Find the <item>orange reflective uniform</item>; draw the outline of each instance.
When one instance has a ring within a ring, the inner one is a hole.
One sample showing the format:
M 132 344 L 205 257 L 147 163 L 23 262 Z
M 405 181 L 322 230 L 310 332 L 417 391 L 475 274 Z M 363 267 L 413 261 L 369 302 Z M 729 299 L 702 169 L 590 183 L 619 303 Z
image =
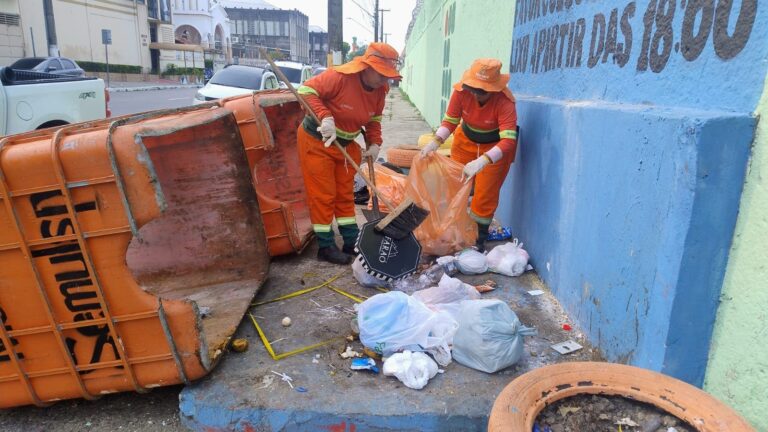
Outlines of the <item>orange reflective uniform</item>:
M 341 234 L 346 244 L 353 242 L 357 231 L 355 216 L 353 187 L 355 170 L 346 163 L 342 153 L 333 145 L 326 149 L 314 130 L 309 131 L 301 124 L 298 129 L 298 141 L 300 164 L 302 168 L 313 229 L 320 239 L 322 233 L 331 233 L 331 225 L 335 215 L 341 232 L 343 227 L 350 228 Z M 359 73 L 345 74 L 331 69 L 303 83 L 298 92 L 306 99 L 320 119 L 330 116 L 334 118 L 338 138 L 343 142 L 354 140 L 361 132 L 361 128 L 365 126 L 365 140 L 368 145 L 382 143 L 381 128 L 381 117 L 388 89 L 387 85 L 368 91 L 364 88 Z M 351 141 L 345 149 L 359 165 L 361 157 L 361 149 L 357 143 Z
M 516 110 L 513 98 L 505 92 L 493 92 L 484 105 L 480 106 L 474 96 L 467 91 L 455 90 L 452 94 L 445 116 L 441 125 L 455 134 L 451 150 L 452 159 L 465 164 L 484 154 L 496 146 L 502 151 L 502 157 L 486 167 L 475 176 L 474 196 L 471 205 L 471 215 L 479 223 L 489 225 L 498 204 L 500 189 L 515 157 L 517 143 L 516 120 Z M 461 120 L 463 123 L 462 127 L 457 128 Z

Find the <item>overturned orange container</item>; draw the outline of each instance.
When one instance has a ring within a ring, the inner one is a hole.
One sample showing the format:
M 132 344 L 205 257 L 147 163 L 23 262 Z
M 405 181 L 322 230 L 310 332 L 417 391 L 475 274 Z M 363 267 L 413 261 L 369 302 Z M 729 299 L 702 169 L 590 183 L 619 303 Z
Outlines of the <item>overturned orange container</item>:
M 0 409 L 27 404 L 45 405 L 64 398 L 95 398 L 102 394 L 189 382 L 205 375 L 215 364 L 257 290 L 267 278 L 269 259 L 267 235 L 253 179 L 265 183 L 276 182 L 275 177 L 254 175 L 275 146 L 274 132 L 265 132 L 263 123 L 255 125 L 262 138 L 245 134 L 250 124 L 238 107 L 250 104 L 250 114 L 267 115 L 252 95 L 214 107 L 198 107 L 85 123 L 7 137 L 0 140 L 0 387 Z M 265 187 L 265 196 L 271 197 L 280 185 Z M 286 203 L 287 207 L 301 211 L 301 204 Z M 297 236 L 296 250 L 304 241 Z
M 270 256 L 276 256 L 301 252 L 314 237 L 298 154 L 296 135 L 297 128 L 304 116 L 301 106 L 292 94 L 286 90 L 277 90 L 257 93 L 220 100 L 204 106 L 222 107 L 233 112 L 236 118 L 246 151 L 257 193 L 266 232 Z

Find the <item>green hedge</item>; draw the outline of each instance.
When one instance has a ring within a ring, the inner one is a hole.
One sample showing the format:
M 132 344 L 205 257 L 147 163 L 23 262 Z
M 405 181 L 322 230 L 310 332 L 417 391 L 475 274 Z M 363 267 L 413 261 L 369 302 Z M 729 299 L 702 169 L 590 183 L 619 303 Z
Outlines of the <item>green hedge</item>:
M 161 74 L 162 77 L 173 76 L 179 76 L 184 75 L 189 76 L 202 77 L 204 69 L 200 68 L 194 68 L 190 67 L 184 68 L 178 67 L 173 64 L 168 64 L 165 71 L 164 70 Z
M 116 64 L 109 64 L 109 73 L 125 73 L 138 74 L 142 73 L 142 68 L 139 66 Z M 107 64 L 105 63 L 85 61 L 76 60 L 77 64 L 85 71 L 90 72 L 107 72 Z

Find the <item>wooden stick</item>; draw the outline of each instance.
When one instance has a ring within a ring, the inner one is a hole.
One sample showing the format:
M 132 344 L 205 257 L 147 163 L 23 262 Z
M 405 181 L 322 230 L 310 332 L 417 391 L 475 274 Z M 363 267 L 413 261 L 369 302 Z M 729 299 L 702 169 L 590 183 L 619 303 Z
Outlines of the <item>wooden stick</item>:
M 270 56 L 263 47 L 259 47 L 259 52 L 266 59 L 273 69 L 278 78 L 284 82 L 294 95 L 302 106 L 307 114 L 311 116 L 318 125 L 322 122 L 319 119 L 312 108 L 304 98 L 300 96 L 289 80 L 285 76 L 278 66 L 274 62 Z M 390 210 L 390 216 L 396 207 L 387 199 L 383 195 L 370 180 L 364 176 L 362 170 L 356 162 L 351 157 L 344 148 L 335 139 L 333 143 L 353 167 L 358 174 L 362 177 L 365 182 Z M 396 218 L 402 211 L 394 215 Z
M 374 186 L 376 185 L 375 173 L 374 162 L 375 164 L 373 157 L 368 157 L 367 161 L 369 168 L 369 176 L 371 181 Z M 374 193 L 372 197 L 373 214 L 375 218 L 380 218 L 380 212 L 378 200 L 378 196 Z
M 407 197 L 405 197 L 398 207 L 393 210 L 383 219 L 377 223 L 375 228 L 381 231 L 387 226 L 405 210 L 411 205 L 414 204 L 413 200 Z

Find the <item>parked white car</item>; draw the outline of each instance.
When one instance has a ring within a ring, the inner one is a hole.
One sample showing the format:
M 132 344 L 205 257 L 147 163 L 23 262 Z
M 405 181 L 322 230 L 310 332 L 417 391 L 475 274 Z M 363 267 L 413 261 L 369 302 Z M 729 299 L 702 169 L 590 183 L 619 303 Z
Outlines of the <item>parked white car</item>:
M 0 135 L 9 135 L 39 129 L 104 118 L 111 116 L 107 105 L 108 97 L 103 80 L 96 78 L 70 77 L 25 70 L 15 70 L 7 67 L 0 69 Z
M 257 67 L 238 65 L 230 65 L 215 73 L 205 86 L 198 91 L 193 102 L 195 104 L 200 104 L 205 102 L 233 96 L 248 94 L 258 91 L 280 88 L 279 82 L 274 73 L 263 68 Z
M 298 62 L 288 61 L 276 61 L 275 63 L 280 69 L 293 86 L 295 88 L 297 88 L 303 84 L 303 82 L 312 77 L 312 67 Z

